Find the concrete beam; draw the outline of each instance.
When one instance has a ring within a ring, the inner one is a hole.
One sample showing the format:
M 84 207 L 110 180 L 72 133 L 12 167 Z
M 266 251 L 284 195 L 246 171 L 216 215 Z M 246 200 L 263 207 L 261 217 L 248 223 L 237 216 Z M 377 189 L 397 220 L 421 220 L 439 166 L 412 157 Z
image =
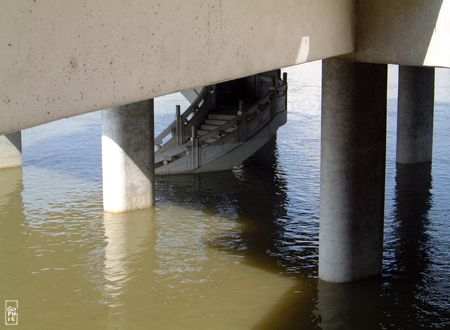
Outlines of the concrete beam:
M 119 106 L 194 87 L 207 85 L 309 61 L 354 52 L 355 0 L 227 0 L 170 0 L 91 1 L 79 0 L 68 1 L 35 0 L 0 1 L 0 135 L 59 119 L 93 111 Z
M 374 63 L 387 63 L 414 66 L 431 66 L 450 67 L 450 43 L 448 42 L 450 34 L 450 0 L 435 0 L 431 1 L 417 0 L 362 0 L 357 2 L 357 52 L 351 57 L 355 60 Z
M 387 66 L 379 64 L 366 64 L 334 59 L 323 61 L 322 85 L 321 164 L 319 254 L 319 278 L 332 282 L 349 282 L 381 273 L 383 237 L 386 129 Z
M 154 206 L 154 185 L 155 181 L 154 164 L 154 106 L 153 99 L 102 111 L 102 161 L 103 183 L 103 202 L 105 211 L 115 213 L 147 208 Z
M 405 164 L 412 164 L 426 162 L 431 162 L 432 158 L 433 142 L 434 94 L 435 78 L 435 69 L 427 67 L 419 67 L 399 66 L 398 101 L 397 126 L 397 143 L 396 158 L 398 163 Z
M 13 167 L 22 166 L 22 150 L 21 131 L 13 133 L 4 135 L 5 136 L 0 136 L 0 169 L 5 168 Z

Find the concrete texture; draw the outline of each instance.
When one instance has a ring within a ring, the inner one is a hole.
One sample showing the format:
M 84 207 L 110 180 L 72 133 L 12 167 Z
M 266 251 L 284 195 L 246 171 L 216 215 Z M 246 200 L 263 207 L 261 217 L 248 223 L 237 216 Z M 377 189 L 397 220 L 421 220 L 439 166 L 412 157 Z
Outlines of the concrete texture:
M 450 33 L 450 0 L 435 0 L 431 1 L 417 0 L 359 0 L 357 4 L 356 16 L 357 20 L 357 49 L 353 59 L 364 62 L 385 63 L 418 66 L 424 65 L 429 66 L 435 66 L 450 67 L 450 43 L 448 42 Z
M 154 205 L 154 108 L 153 99 L 102 111 L 102 138 L 103 194 L 104 211 L 118 213 L 132 210 L 148 208 Z
M 332 282 L 349 282 L 381 273 L 382 258 L 384 205 L 386 126 L 387 65 L 358 63 L 334 59 L 323 61 L 322 99 L 321 165 L 319 255 L 319 278 Z
M 397 130 L 397 162 L 403 164 L 412 164 L 432 161 L 433 139 L 434 90 L 435 76 L 435 72 L 434 68 L 420 67 L 400 66 L 399 68 Z
M 22 150 L 21 135 L 21 131 L 13 133 L 4 135 L 5 136 L 0 136 L 0 169 L 5 168 L 13 167 L 22 166 Z
M 0 2 L 0 135 L 63 118 L 131 103 L 182 90 L 246 76 L 291 65 L 352 52 L 354 48 L 355 0 L 245 0 L 190 0 L 147 0 L 113 1 L 105 0 L 87 1 L 16 0 Z

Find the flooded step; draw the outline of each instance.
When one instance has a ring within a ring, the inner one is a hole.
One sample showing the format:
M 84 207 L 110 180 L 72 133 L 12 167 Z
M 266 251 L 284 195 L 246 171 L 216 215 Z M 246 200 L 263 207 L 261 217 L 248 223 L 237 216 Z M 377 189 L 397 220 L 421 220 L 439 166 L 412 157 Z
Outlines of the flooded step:
M 211 125 L 207 125 L 203 124 L 202 126 L 201 124 L 201 130 L 211 131 L 217 128 L 219 126 Z
M 235 115 L 231 115 L 215 114 L 209 114 L 208 117 L 208 119 L 215 120 L 223 120 L 227 121 L 232 120 L 237 117 Z
M 233 126 L 225 130 L 226 133 L 230 133 L 236 130 L 237 128 L 237 126 Z
M 208 144 L 211 144 L 217 141 L 219 139 L 217 138 L 211 138 L 205 141 L 207 145 Z
M 218 120 L 210 119 L 206 119 L 205 122 L 205 124 L 209 125 L 213 125 L 220 126 L 225 124 L 228 122 L 225 120 Z

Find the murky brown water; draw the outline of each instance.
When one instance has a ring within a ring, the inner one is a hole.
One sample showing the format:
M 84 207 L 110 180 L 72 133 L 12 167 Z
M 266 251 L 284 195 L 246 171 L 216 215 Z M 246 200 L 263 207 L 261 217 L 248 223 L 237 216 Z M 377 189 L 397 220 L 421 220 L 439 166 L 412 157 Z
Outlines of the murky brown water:
M 100 140 L 100 115 L 94 114 L 57 122 L 24 132 L 24 169 L 0 170 L 0 300 L 19 299 L 19 327 L 25 329 L 207 329 L 412 328 L 444 328 L 450 326 L 450 175 L 450 75 L 448 71 L 439 71 L 437 76 L 434 168 L 423 166 L 395 168 L 395 80 L 390 83 L 388 161 L 387 166 L 384 270 L 382 277 L 344 285 L 334 285 L 317 280 L 320 130 L 320 63 L 290 69 L 289 122 L 280 131 L 277 140 L 233 171 L 201 175 L 160 178 L 157 183 L 157 205 L 155 209 L 119 215 L 104 214 L 102 210 Z M 175 103 L 183 101 L 178 95 L 157 99 L 157 130 L 172 121 Z

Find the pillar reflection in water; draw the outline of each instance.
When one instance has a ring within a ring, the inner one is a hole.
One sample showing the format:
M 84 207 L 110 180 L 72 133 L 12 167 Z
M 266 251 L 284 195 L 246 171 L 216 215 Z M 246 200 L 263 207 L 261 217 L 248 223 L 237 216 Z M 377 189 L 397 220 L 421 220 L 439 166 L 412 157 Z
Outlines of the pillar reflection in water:
M 342 328 L 364 328 L 364 324 L 383 324 L 388 327 L 407 327 L 413 325 L 418 327 L 425 326 L 431 322 L 432 315 L 418 315 L 418 309 L 410 306 L 424 306 L 419 310 L 426 310 L 427 299 L 422 293 L 428 288 L 424 276 L 429 266 L 430 256 L 429 236 L 426 231 L 429 223 L 428 214 L 431 204 L 431 163 L 409 165 L 397 164 L 396 182 L 394 207 L 394 243 L 389 244 L 395 244 L 393 265 L 385 270 L 383 279 L 371 279 L 349 284 L 333 284 L 319 281 L 317 310 L 321 318 L 321 327 L 325 329 Z
M 22 167 L 14 167 L 0 170 L 0 211 L 4 214 L 8 208 L 7 207 L 10 203 L 22 205 L 23 206 L 21 195 L 23 188 L 22 171 Z
M 145 250 L 151 249 L 154 244 L 154 210 L 149 209 L 115 214 L 104 212 L 104 225 L 106 246 L 105 251 L 104 271 L 103 272 L 105 280 L 105 296 L 111 307 L 124 305 L 126 299 L 122 296 L 128 287 L 129 283 L 134 277 L 134 273 L 140 269 L 139 265 L 143 263 L 142 258 L 146 256 Z
M 376 328 L 380 321 L 381 317 L 382 307 L 380 299 L 381 287 L 380 279 L 372 278 L 350 283 L 332 283 L 320 280 L 318 282 L 318 302 L 316 308 L 316 312 L 320 317 L 320 328 L 325 329 L 368 329 L 370 325 Z
M 431 163 L 422 163 L 409 165 L 397 164 L 397 168 L 395 198 L 395 209 L 394 214 L 396 223 L 395 230 L 397 241 L 395 253 L 397 272 L 402 278 L 402 280 L 411 279 L 415 281 L 419 281 L 429 265 L 429 236 L 427 233 L 427 227 L 429 223 L 428 214 L 431 207 L 431 191 L 432 186 Z
M 0 281 L 3 285 L 0 286 L 1 295 L 5 297 L 21 293 L 20 276 L 12 270 L 21 269 L 24 267 L 24 259 L 22 255 L 24 243 L 24 229 L 23 225 L 25 221 L 24 206 L 22 196 L 23 187 L 22 172 L 22 167 L 17 167 L 0 170 L 0 226 L 3 233 L 5 233 L 0 240 Z
M 429 211 L 432 205 L 432 196 L 431 191 L 432 185 L 431 162 L 418 164 L 397 164 L 395 197 L 394 204 L 394 223 L 393 227 L 394 241 L 394 259 L 391 268 L 387 273 L 386 279 L 389 287 L 385 294 L 385 303 L 391 306 L 390 310 L 385 310 L 386 317 L 390 319 L 390 323 L 396 324 L 400 320 L 408 320 L 408 324 L 412 324 L 425 326 L 433 315 L 421 312 L 427 309 L 428 301 L 425 292 L 429 290 L 433 290 L 429 270 L 431 259 L 430 235 L 427 231 L 430 223 L 429 216 Z M 416 308 L 405 308 L 405 306 L 416 306 Z

